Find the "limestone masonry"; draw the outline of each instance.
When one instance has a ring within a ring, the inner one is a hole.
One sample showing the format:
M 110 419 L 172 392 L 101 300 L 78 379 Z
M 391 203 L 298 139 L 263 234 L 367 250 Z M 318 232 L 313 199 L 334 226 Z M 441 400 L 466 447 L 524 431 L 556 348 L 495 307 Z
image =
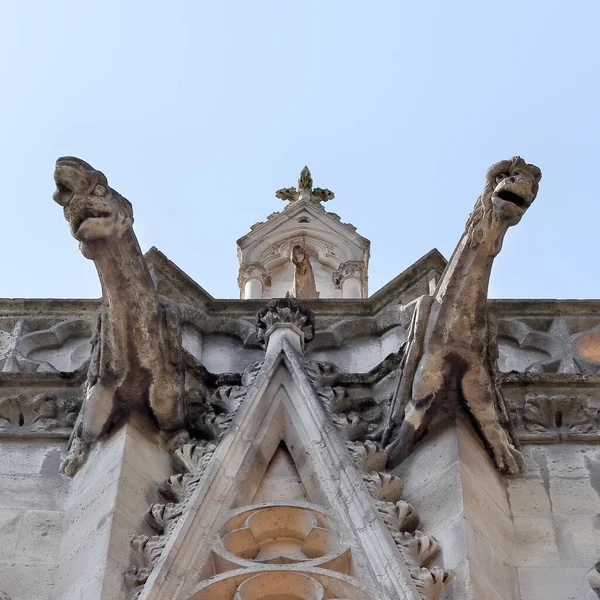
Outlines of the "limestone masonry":
M 527 227 L 526 213 L 538 194 L 541 170 L 517 157 L 493 165 L 449 262 L 434 249 L 373 295 L 367 295 L 370 242 L 323 205 L 335 198 L 331 190 L 317 187 L 305 166 L 296 185 L 275 192 L 285 205 L 237 241 L 240 300 L 214 299 L 155 248 L 142 255 L 133 227 L 133 205 L 110 186 L 106 176 L 78 158 L 64 156 L 55 163 L 55 197 L 84 256 L 94 262 L 104 291 L 101 300 L 0 300 L 0 600 L 592 600 L 600 595 L 600 300 L 487 300 L 488 284 L 494 260 L 511 226 Z

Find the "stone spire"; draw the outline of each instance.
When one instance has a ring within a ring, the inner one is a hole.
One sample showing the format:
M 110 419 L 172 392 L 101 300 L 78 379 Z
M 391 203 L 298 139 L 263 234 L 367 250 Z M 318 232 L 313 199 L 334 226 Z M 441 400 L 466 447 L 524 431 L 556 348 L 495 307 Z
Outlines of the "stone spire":
M 298 188 L 293 187 L 280 189 L 276 193 L 276 197 L 293 203 L 302 200 L 318 203 L 328 201 L 334 199 L 334 193 L 328 189 L 318 188 L 313 188 L 313 180 L 309 169 L 306 165 L 302 170 L 298 182 Z

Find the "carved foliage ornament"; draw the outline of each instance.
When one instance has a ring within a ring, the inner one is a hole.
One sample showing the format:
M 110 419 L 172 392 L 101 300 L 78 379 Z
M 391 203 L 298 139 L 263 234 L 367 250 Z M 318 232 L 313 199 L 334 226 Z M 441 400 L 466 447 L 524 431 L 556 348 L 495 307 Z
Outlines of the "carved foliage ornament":
M 304 342 L 307 343 L 313 339 L 315 334 L 315 323 L 314 314 L 297 300 L 292 298 L 287 298 L 283 299 L 275 299 L 267 303 L 265 307 L 258 312 L 256 325 L 257 337 L 264 344 L 267 331 L 276 323 L 291 323 L 304 333 Z
M 13 432 L 21 434 L 26 432 L 51 431 L 58 429 L 67 429 L 73 426 L 80 403 L 75 399 L 63 400 L 59 401 L 55 395 L 50 393 L 41 393 L 33 395 L 18 394 L 0 398 L 0 431 Z
M 590 407 L 589 398 L 584 396 L 575 396 L 571 397 L 563 395 L 549 396 L 542 394 L 531 393 L 526 395 L 523 409 L 522 418 L 524 427 L 527 431 L 539 433 L 547 433 L 551 432 L 573 434 L 582 434 L 594 432 L 598 429 L 594 421 L 594 416 Z
M 294 187 L 280 189 L 276 193 L 276 197 L 283 200 L 293 202 L 304 200 L 317 203 L 328 201 L 334 199 L 334 193 L 327 189 L 317 188 L 313 188 L 313 182 L 311 174 L 307 166 L 302 169 L 298 183 L 298 190 Z
M 429 565 L 440 552 L 440 547 L 435 537 L 426 535 L 419 530 L 420 519 L 416 508 L 401 498 L 404 487 L 403 482 L 397 477 L 385 471 L 388 455 L 379 443 L 368 438 L 380 437 L 381 425 L 383 414 L 381 407 L 371 398 L 351 399 L 344 387 L 337 386 L 337 371 L 331 364 L 305 361 L 305 370 L 324 408 L 346 440 L 346 446 L 358 470 L 362 473 L 363 481 L 374 499 L 377 512 L 389 530 L 395 543 L 405 562 L 423 600 L 436 600 L 446 586 L 454 577 L 453 572 Z

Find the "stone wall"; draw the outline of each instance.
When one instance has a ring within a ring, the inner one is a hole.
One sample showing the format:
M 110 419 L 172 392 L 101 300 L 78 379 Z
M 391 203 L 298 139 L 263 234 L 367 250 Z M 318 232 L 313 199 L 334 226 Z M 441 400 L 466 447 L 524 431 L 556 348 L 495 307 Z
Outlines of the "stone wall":
M 524 472 L 518 478 L 507 481 L 507 495 L 515 530 L 515 563 L 521 596 L 524 600 L 575 600 L 595 598 L 587 583 L 587 572 L 600 554 L 600 446 L 593 444 L 563 443 L 542 445 L 526 445 L 524 451 L 526 460 Z
M 0 589 L 13 600 L 47 599 L 51 597 L 54 572 L 59 561 L 60 546 L 64 525 L 64 510 L 70 482 L 59 473 L 58 469 L 62 454 L 66 447 L 66 440 L 55 440 L 12 438 L 0 438 Z

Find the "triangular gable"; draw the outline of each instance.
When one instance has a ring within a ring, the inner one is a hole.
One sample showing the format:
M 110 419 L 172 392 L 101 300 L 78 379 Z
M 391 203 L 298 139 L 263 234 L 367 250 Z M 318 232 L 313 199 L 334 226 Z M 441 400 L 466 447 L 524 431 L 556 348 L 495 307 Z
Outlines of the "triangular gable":
M 257 504 L 262 502 L 289 501 L 302 501 L 309 502 L 310 498 L 307 493 L 294 462 L 285 443 L 281 442 L 269 464 L 257 491 L 252 500 L 252 504 Z
M 280 347 L 267 353 L 267 358 L 250 387 L 227 432 L 206 464 L 199 482 L 188 501 L 139 597 L 145 600 L 186 600 L 208 598 L 219 600 L 219 596 L 206 596 L 206 577 L 211 582 L 234 581 L 232 590 L 251 575 L 276 570 L 283 579 L 308 575 L 332 593 L 345 593 L 341 597 L 359 600 L 370 598 L 382 600 L 433 598 L 438 595 L 418 593 L 414 575 L 380 516 L 381 508 L 370 494 L 360 472 L 354 464 L 343 439 L 329 420 L 303 368 L 302 357 L 284 340 Z M 282 441 L 286 444 L 313 506 L 320 507 L 339 525 L 343 540 L 352 551 L 352 569 L 349 575 L 316 566 L 309 568 L 304 564 L 280 565 L 261 565 L 214 575 L 214 550 L 219 541 L 219 530 L 234 510 L 251 503 L 271 461 Z
M 252 231 L 237 240 L 238 247 L 243 249 L 259 240 L 267 237 L 270 241 L 276 239 L 275 233 L 287 222 L 303 215 L 307 215 L 317 220 L 337 235 L 364 250 L 370 248 L 370 241 L 356 232 L 353 226 L 348 226 L 340 221 L 339 217 L 308 201 L 297 201 L 266 221 L 253 227 Z

